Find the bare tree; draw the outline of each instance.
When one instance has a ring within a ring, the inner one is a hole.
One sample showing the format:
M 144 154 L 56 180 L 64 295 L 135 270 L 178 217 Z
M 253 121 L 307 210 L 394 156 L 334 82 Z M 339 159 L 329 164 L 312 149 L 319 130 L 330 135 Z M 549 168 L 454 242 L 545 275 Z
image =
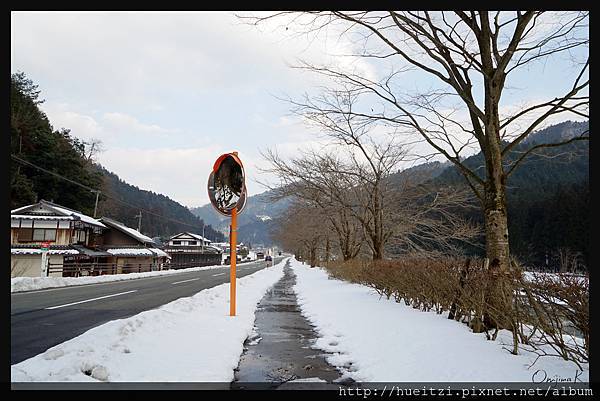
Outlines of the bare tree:
M 351 202 L 351 192 L 344 189 L 344 181 L 340 173 L 339 161 L 330 155 L 311 152 L 287 162 L 272 150 L 268 150 L 262 155 L 272 166 L 262 171 L 274 173 L 280 180 L 280 186 L 270 187 L 273 200 L 290 197 L 301 201 L 305 204 L 311 204 L 318 208 L 322 221 L 323 231 L 328 227 L 330 232 L 329 237 L 335 237 L 340 254 L 343 260 L 353 259 L 360 251 L 363 240 L 361 224 L 355 217 L 354 210 L 349 209 Z M 287 218 L 282 221 L 287 222 Z
M 92 138 L 83 142 L 84 148 L 84 159 L 88 165 L 96 161 L 98 154 L 104 151 L 103 145 L 101 140 L 97 138 Z
M 588 132 L 557 143 L 532 145 L 524 151 L 525 139 L 552 117 L 565 115 L 589 118 L 589 56 L 587 50 L 582 60 L 575 57 L 577 49 L 586 50 L 589 43 L 588 12 L 554 12 L 532 11 L 498 12 L 478 11 L 430 12 L 426 11 L 348 12 L 323 12 L 297 13 L 290 25 L 298 27 L 302 32 L 318 34 L 322 30 L 340 27 L 342 33 L 363 44 L 352 56 L 373 60 L 398 60 L 400 67 L 378 80 L 357 72 L 347 72 L 340 68 L 312 65 L 303 61 L 299 67 L 329 77 L 336 85 L 340 85 L 380 106 L 357 109 L 346 105 L 341 109 L 321 107 L 321 111 L 330 119 L 355 119 L 364 123 L 376 121 L 395 127 L 397 133 L 415 134 L 456 166 L 480 202 L 484 217 L 486 252 L 490 268 L 498 271 L 493 276 L 499 279 L 510 267 L 510 259 L 506 201 L 506 180 L 526 157 L 544 148 L 559 146 L 575 141 L 589 139 Z M 550 98 L 506 112 L 501 109 L 501 99 L 516 72 L 529 68 L 535 63 L 548 61 L 564 55 L 569 56 L 576 71 L 567 90 Z M 412 94 L 398 89 L 398 80 L 404 78 L 403 73 L 416 73 L 433 79 L 439 86 Z M 470 167 L 464 162 L 466 150 L 479 148 L 485 159 L 484 172 Z M 285 12 L 259 18 L 242 16 L 253 25 L 290 13 Z M 498 289 L 499 281 L 493 279 L 489 293 Z M 497 327 L 498 323 L 487 319 L 487 327 Z M 521 152 L 519 157 L 512 157 L 516 150 Z
M 360 228 L 366 238 L 374 259 L 383 258 L 384 244 L 392 234 L 384 224 L 389 204 L 386 200 L 386 194 L 381 177 L 373 179 L 360 164 L 344 162 L 333 154 L 310 152 L 286 162 L 273 152 L 269 151 L 264 155 L 273 167 L 262 170 L 276 174 L 281 179 L 281 185 L 276 189 L 279 193 L 296 196 L 317 206 L 327 213 L 329 221 L 337 233 L 340 246 L 344 250 L 345 260 L 357 255 L 360 247 L 355 228 Z
M 463 253 L 463 245 L 467 244 L 477 247 L 477 240 L 481 234 L 480 226 L 462 217 L 462 213 L 475 207 L 471 194 L 464 189 L 448 187 L 434 188 L 430 183 L 413 183 L 406 181 L 401 187 L 393 189 L 394 199 L 392 200 L 395 210 L 390 216 L 391 222 L 394 226 L 394 233 L 388 244 L 390 255 L 418 254 L 422 257 L 434 257 L 443 254 L 459 255 Z
M 457 251 L 456 241 L 468 241 L 480 234 L 480 228 L 460 218 L 457 213 L 470 205 L 467 191 L 448 188 L 433 189 L 423 184 L 418 185 L 405 175 L 401 182 L 391 179 L 389 172 L 381 175 L 379 181 L 371 179 L 358 164 L 344 162 L 331 153 L 304 152 L 298 157 L 286 161 L 270 150 L 263 155 L 272 166 L 263 170 L 277 175 L 281 181 L 281 186 L 272 188 L 276 198 L 292 196 L 319 209 L 323 230 L 330 229 L 335 235 L 344 261 L 352 259 L 359 254 L 363 238 L 367 240 L 373 259 L 381 259 L 376 252 L 380 248 L 380 256 L 385 251 L 392 255 L 407 254 L 418 250 L 421 254 Z M 382 200 L 378 205 L 373 200 L 378 198 Z M 377 197 L 371 196 L 378 191 Z
M 327 236 L 324 230 L 320 211 L 315 206 L 303 201 L 296 199 L 278 219 L 274 233 L 281 242 L 285 249 L 295 250 L 299 250 L 304 258 L 308 257 L 311 267 L 317 266 L 318 256 L 320 246 Z

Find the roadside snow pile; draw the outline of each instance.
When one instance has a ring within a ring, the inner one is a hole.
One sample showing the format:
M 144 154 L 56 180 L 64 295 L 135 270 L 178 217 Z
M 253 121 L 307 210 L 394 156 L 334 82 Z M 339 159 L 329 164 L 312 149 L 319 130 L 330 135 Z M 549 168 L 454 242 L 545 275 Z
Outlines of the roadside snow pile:
M 192 272 L 206 270 L 222 268 L 222 265 L 211 265 L 213 266 L 193 267 L 195 268 L 165 270 L 149 272 L 118 274 L 96 276 L 76 277 L 19 277 L 11 278 L 11 293 L 17 292 L 78 285 L 101 283 L 134 279 Z
M 284 260 L 278 264 L 237 280 L 237 317 L 229 317 L 229 283 L 204 290 L 193 296 L 179 299 L 156 309 L 143 312 L 129 318 L 112 321 L 92 329 L 77 337 L 49 349 L 45 352 L 22 362 L 11 366 L 11 382 L 38 381 L 100 381 L 225 382 L 231 382 L 242 352 L 245 339 L 252 333 L 256 307 L 267 290 L 283 276 Z
M 487 341 L 485 335 L 472 333 L 467 326 L 432 312 L 423 312 L 380 296 L 369 287 L 329 278 L 325 270 L 309 267 L 292 258 L 291 265 L 297 277 L 297 283 L 294 287 L 302 313 L 315 326 L 319 336 L 314 347 L 332 353 L 326 361 L 339 368 L 345 377 L 364 382 L 532 382 L 532 378 L 562 378 L 587 382 L 589 378 L 588 365 L 582 373 L 575 364 L 550 356 L 541 358 L 530 368 L 537 355 L 521 350 L 519 355 L 512 355 L 505 348 L 512 349 L 512 334 L 505 330 L 500 332 L 496 341 Z
M 535 272 L 525 271 L 523 273 L 525 280 L 532 282 L 537 280 L 535 279 L 546 279 L 551 280 L 556 283 L 560 283 L 565 281 L 569 282 L 572 280 L 581 284 L 589 282 L 589 276 L 579 274 L 565 273 L 555 273 L 539 272 Z

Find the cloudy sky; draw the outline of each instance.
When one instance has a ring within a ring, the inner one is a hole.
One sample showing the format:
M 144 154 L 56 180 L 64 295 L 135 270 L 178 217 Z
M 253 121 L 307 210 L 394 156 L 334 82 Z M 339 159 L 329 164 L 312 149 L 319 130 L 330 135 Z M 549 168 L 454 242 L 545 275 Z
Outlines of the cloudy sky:
M 259 152 L 275 147 L 282 155 L 294 155 L 301 147 L 321 145 L 315 131 L 290 114 L 290 105 L 277 97 L 295 97 L 322 83 L 319 78 L 289 67 L 301 58 L 312 62 L 344 64 L 365 74 L 375 74 L 383 66 L 339 56 L 354 50 L 353 44 L 333 32 L 317 39 L 293 35 L 277 24 L 266 25 L 261 29 L 245 25 L 230 12 L 11 12 L 11 72 L 22 71 L 39 86 L 44 102 L 41 106 L 55 128 L 68 127 L 74 136 L 84 139 L 97 138 L 102 141 L 104 150 L 97 158 L 100 163 L 130 184 L 164 194 L 189 207 L 207 204 L 206 182 L 213 162 L 222 153 L 237 150 L 246 166 L 250 196 L 265 191 L 257 180 L 269 181 L 270 177 L 259 175 L 258 168 L 265 165 Z M 517 77 L 505 100 L 507 106 L 544 98 L 550 94 L 548 82 L 553 82 L 554 86 L 567 85 L 564 76 L 572 73 L 565 62 L 542 65 Z M 518 88 L 527 86 L 526 94 Z

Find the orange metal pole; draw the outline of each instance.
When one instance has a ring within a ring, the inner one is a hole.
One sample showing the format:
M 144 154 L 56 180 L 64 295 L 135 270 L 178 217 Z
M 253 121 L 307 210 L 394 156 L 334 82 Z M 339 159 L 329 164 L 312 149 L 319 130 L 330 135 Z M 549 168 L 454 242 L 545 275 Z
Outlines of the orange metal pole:
M 236 254 L 237 232 L 237 207 L 234 207 L 232 211 L 231 218 L 230 250 L 230 316 L 235 316 L 236 312 L 236 266 L 237 258 Z

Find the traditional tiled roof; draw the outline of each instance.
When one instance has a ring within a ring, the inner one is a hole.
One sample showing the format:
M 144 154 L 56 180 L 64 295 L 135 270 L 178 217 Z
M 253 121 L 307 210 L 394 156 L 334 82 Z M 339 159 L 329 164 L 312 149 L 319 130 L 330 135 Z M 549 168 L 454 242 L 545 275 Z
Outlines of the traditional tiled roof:
M 102 217 L 100 220 L 104 223 L 111 227 L 116 229 L 133 238 L 142 243 L 155 244 L 153 240 L 149 237 L 132 228 L 128 227 L 124 224 L 106 217 Z
M 30 219 L 41 219 L 64 220 L 78 220 L 91 225 L 99 227 L 106 228 L 106 226 L 99 221 L 78 211 L 43 200 L 35 204 L 25 206 L 11 210 L 11 218 Z M 37 213 L 32 210 L 37 206 L 46 208 L 57 214 L 56 215 L 52 215 Z
M 203 237 L 203 236 L 189 232 L 181 232 L 183 233 L 179 233 L 169 238 L 169 240 L 171 240 L 175 239 L 180 236 L 186 234 L 201 241 L 203 241 L 206 243 L 211 243 L 211 241 L 206 238 Z
M 107 252 L 114 256 L 152 256 L 156 255 L 148 248 L 143 248 L 112 248 L 106 249 L 106 253 Z

